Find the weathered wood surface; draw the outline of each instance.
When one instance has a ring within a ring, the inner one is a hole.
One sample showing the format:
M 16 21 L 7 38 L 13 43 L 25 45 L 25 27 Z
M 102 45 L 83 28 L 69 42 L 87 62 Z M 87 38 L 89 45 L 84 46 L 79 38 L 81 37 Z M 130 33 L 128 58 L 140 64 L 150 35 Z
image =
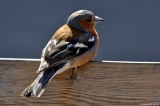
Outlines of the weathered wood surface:
M 66 74 L 58 76 L 51 81 L 46 89 L 44 95 L 40 98 L 23 98 L 19 96 L 21 91 L 26 87 L 33 81 L 37 74 L 35 72 L 39 65 L 39 61 L 34 61 L 12 60 L 0 60 L 0 105 L 25 106 L 49 106 L 54 104 L 54 106 L 100 106 L 104 105 L 105 106 L 111 106 L 120 105 L 122 106 L 127 105 L 157 106 L 160 104 L 160 63 L 129 63 L 107 62 L 91 62 L 79 68 L 77 72 L 77 80 L 68 80 Z

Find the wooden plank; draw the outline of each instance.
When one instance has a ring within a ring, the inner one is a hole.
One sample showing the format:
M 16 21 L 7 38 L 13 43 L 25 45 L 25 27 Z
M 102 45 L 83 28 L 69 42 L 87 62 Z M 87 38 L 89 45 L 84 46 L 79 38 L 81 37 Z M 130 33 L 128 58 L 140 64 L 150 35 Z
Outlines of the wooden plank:
M 35 72 L 39 65 L 39 60 L 7 59 L 0 59 L 0 105 L 16 105 L 22 106 L 20 105 L 35 106 L 49 106 L 54 104 L 56 106 L 87 106 L 97 106 L 106 105 L 110 106 L 121 105 L 121 106 L 128 105 L 140 105 L 145 106 L 156 105 L 158 106 L 160 103 L 160 63 L 157 62 L 153 63 L 142 63 L 134 62 L 129 63 L 117 62 L 91 62 L 79 68 L 77 72 L 77 80 L 69 80 L 67 79 L 69 71 L 53 79 L 49 84 L 44 94 L 41 98 L 23 98 L 19 96 L 21 91 L 31 83 L 37 75 Z

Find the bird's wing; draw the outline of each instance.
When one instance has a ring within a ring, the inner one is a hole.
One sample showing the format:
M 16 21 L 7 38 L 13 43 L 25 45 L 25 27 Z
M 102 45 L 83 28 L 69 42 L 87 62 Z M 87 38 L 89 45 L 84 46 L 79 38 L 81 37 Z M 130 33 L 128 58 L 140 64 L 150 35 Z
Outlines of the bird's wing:
M 95 43 L 95 39 L 93 35 L 89 33 L 81 35 L 79 38 L 72 38 L 71 40 L 67 41 L 65 41 L 61 39 L 61 41 L 57 41 L 56 39 L 51 39 L 48 43 L 46 47 L 44 49 L 42 53 L 41 62 L 38 73 L 40 71 L 45 71 L 43 70 L 48 69 L 60 64 L 66 62 L 71 59 L 84 53 L 89 50 L 93 47 Z

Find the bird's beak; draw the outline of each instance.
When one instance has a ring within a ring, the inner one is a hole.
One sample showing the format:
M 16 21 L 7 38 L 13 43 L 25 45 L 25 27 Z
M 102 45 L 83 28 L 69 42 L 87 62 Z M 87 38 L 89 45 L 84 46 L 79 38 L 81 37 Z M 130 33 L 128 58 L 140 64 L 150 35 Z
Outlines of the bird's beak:
M 97 16 L 95 16 L 94 19 L 95 23 L 100 23 L 106 20 Z

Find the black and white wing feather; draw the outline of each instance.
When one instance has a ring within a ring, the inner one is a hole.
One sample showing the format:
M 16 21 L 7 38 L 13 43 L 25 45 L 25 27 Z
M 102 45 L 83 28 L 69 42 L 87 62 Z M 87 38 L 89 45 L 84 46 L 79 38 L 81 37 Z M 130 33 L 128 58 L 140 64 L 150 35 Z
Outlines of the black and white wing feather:
M 55 39 L 51 39 L 48 43 L 46 47 L 44 49 L 42 53 L 41 62 L 41 64 L 39 68 L 39 71 L 44 71 L 44 70 L 55 66 L 61 63 L 66 62 L 71 59 L 75 57 L 76 56 L 80 55 L 91 49 L 94 45 L 95 44 L 95 40 L 94 36 L 89 33 L 88 34 L 82 35 L 78 38 L 71 39 L 70 41 L 63 41 L 65 40 L 58 41 Z

